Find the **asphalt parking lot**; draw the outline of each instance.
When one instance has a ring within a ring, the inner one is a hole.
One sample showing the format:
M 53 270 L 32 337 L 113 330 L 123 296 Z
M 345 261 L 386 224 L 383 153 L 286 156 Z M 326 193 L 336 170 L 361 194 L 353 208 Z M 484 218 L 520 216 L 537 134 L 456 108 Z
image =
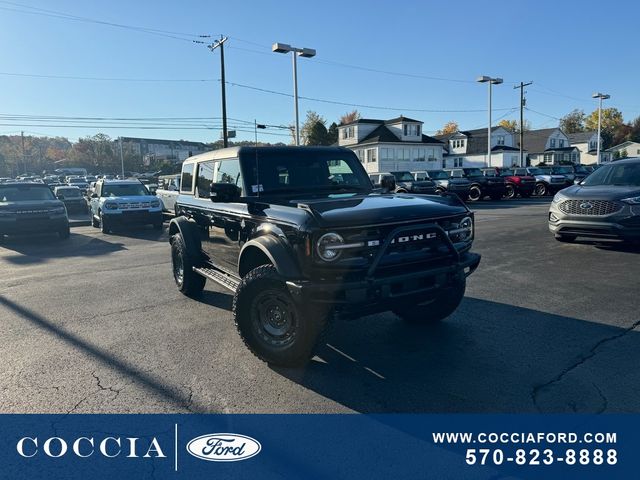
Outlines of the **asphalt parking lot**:
M 8 239 L 0 248 L 0 412 L 105 413 L 154 412 L 297 413 L 350 412 L 640 412 L 637 387 L 640 383 L 639 249 L 591 244 L 562 244 L 552 239 L 545 222 L 548 198 L 474 204 L 477 213 L 475 250 L 484 255 L 479 269 L 469 280 L 466 297 L 458 311 L 444 323 L 426 328 L 409 326 L 390 313 L 334 324 L 318 356 L 304 370 L 273 369 L 257 360 L 243 345 L 231 320 L 231 295 L 209 282 L 200 301 L 184 298 L 176 289 L 171 278 L 167 235 L 147 228 L 106 236 L 90 226 L 75 226 L 68 242 L 47 237 Z

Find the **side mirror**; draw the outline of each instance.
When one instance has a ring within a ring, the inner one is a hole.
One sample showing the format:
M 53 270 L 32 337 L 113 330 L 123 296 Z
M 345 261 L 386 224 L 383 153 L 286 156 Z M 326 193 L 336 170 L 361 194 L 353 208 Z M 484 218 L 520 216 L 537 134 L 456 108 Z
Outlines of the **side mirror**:
M 225 183 L 212 183 L 210 190 L 210 199 L 214 202 L 235 202 L 239 200 L 240 196 L 240 188 L 233 184 Z
M 94 198 L 98 198 L 98 194 L 96 193 L 92 193 L 91 196 L 92 200 Z
M 396 188 L 396 184 L 395 177 L 391 176 L 383 176 L 380 181 L 380 185 L 384 193 L 392 192 L 395 192 Z

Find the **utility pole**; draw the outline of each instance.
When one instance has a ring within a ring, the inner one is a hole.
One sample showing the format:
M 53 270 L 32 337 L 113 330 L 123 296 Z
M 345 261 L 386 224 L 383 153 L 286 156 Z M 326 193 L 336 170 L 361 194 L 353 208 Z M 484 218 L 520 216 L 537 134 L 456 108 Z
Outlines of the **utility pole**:
M 25 146 L 24 133 L 25 132 L 21 131 L 21 136 L 22 156 L 22 160 L 25 174 L 28 173 L 27 170 L 26 163 Z
M 524 87 L 531 85 L 533 82 L 531 81 L 527 83 L 520 82 L 519 85 L 514 86 L 514 89 L 520 89 L 520 129 L 519 136 L 520 158 L 520 167 L 524 167 L 524 144 L 523 146 L 524 138 L 524 109 L 526 104 L 526 100 L 524 96 Z
M 125 178 L 124 171 L 124 166 L 123 147 L 123 141 L 121 136 L 119 139 L 120 146 L 120 150 L 121 170 L 121 174 L 123 179 Z
M 207 47 L 213 52 L 218 46 L 220 50 L 221 68 L 221 79 L 222 111 L 223 133 L 223 148 L 228 148 L 227 114 L 226 116 L 226 87 L 225 74 L 224 51 L 224 42 L 228 40 L 228 37 L 221 36 L 221 38 Z

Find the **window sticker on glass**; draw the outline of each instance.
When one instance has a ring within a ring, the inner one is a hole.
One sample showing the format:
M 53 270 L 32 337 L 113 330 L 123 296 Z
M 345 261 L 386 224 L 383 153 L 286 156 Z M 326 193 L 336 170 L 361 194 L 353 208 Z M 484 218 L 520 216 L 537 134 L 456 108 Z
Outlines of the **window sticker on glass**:
M 264 190 L 262 183 L 257 185 L 252 185 L 252 192 L 254 193 L 263 192 Z

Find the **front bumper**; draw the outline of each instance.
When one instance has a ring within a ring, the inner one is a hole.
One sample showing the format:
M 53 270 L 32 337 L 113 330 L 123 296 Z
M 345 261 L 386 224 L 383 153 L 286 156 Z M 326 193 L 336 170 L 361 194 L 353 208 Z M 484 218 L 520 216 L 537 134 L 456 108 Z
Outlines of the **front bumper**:
M 105 219 L 109 224 L 124 225 L 135 225 L 158 224 L 163 222 L 162 210 L 160 208 L 152 210 L 135 210 L 123 211 L 109 212 L 105 210 L 102 213 L 104 221 Z
M 5 218 L 0 218 L 0 235 L 16 235 L 36 233 L 40 233 L 57 232 L 68 228 L 69 224 L 67 216 L 64 214 L 49 217 L 31 218 L 21 218 L 17 217 Z
M 390 310 L 397 305 L 428 300 L 442 290 L 472 274 L 477 268 L 482 257 L 478 254 L 467 252 L 461 255 L 456 263 L 425 270 L 415 270 L 403 274 L 385 277 L 373 277 L 358 281 L 336 282 L 326 281 L 294 280 L 285 282 L 294 299 L 303 304 L 325 305 L 331 308 L 335 308 L 342 313 L 352 313 L 361 315 Z
M 640 205 L 626 205 L 619 211 L 613 214 L 600 216 L 580 215 L 567 215 L 559 209 L 556 203 L 552 203 L 549 212 L 548 226 L 550 231 L 557 235 L 570 235 L 583 237 L 635 241 L 640 240 Z

